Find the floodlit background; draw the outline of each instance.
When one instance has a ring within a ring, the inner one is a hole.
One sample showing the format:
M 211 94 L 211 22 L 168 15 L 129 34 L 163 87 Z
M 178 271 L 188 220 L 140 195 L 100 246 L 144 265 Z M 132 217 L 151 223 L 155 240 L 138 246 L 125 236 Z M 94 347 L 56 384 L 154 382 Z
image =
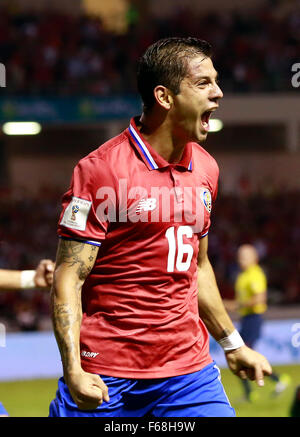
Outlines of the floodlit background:
M 241 243 L 253 243 L 259 251 L 262 265 L 268 276 L 269 307 L 263 334 L 257 348 L 267 355 L 276 370 L 290 374 L 291 386 L 278 398 L 271 398 L 272 387 L 269 381 L 254 405 L 240 402 L 242 391 L 239 381 L 227 371 L 223 354 L 215 342 L 210 343 L 213 356 L 220 366 L 226 391 L 239 416 L 288 416 L 295 389 L 300 383 L 300 335 L 300 246 L 300 115 L 299 104 L 300 80 L 300 2 L 295 0 L 254 0 L 250 2 L 211 0 L 207 2 L 192 0 L 112 0 L 105 2 L 94 0 L 47 1 L 43 0 L 2 0 L 0 8 L 0 268 L 33 269 L 42 257 L 55 259 L 57 241 L 56 229 L 61 197 L 68 187 L 72 170 L 77 161 L 108 139 L 126 128 L 130 117 L 141 113 L 141 103 L 136 92 L 135 67 L 138 58 L 149 44 L 162 37 L 173 36 L 193 36 L 208 40 L 214 47 L 214 62 L 224 94 L 219 110 L 214 114 L 216 131 L 211 132 L 204 146 L 218 161 L 220 168 L 220 187 L 209 236 L 209 250 L 222 296 L 229 299 L 233 297 L 233 284 L 237 273 L 236 250 Z M 12 416 L 47 416 L 49 403 L 55 394 L 57 377 L 61 375 L 61 363 L 51 329 L 49 314 L 49 293 L 38 290 L 0 294 L 0 399 Z

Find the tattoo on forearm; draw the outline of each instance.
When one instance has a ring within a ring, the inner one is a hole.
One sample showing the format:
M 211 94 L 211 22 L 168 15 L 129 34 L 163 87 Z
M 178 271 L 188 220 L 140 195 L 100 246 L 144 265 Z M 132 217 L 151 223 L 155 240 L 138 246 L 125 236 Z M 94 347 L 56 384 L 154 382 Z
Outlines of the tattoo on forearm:
M 54 306 L 54 311 L 55 319 L 56 323 L 58 320 L 60 323 L 60 327 L 63 329 L 68 328 L 66 327 L 70 326 L 70 320 L 71 312 L 68 304 L 55 304 L 54 302 L 53 308 Z
M 222 331 L 221 338 L 228 337 L 230 335 L 230 331 L 227 329 L 225 329 Z
M 60 304 L 56 303 L 52 296 L 52 315 L 54 331 L 60 352 L 64 368 L 66 369 L 74 363 L 75 363 L 77 359 L 78 345 L 75 344 L 74 335 L 74 330 L 79 332 L 80 329 L 82 313 L 81 308 L 81 302 L 77 301 L 75 307 L 73 308 L 68 303 Z

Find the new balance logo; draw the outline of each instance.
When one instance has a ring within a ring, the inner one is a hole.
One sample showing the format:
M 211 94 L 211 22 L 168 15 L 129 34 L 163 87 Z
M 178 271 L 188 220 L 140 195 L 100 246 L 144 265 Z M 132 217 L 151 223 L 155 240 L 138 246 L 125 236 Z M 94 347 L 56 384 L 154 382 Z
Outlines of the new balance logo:
M 82 357 L 86 357 L 95 358 L 99 353 L 92 352 L 82 351 L 81 354 Z
M 146 199 L 143 199 L 139 201 L 136 211 L 136 213 L 140 213 L 142 211 L 151 211 L 155 209 L 157 205 L 156 204 L 156 198 L 150 198 Z

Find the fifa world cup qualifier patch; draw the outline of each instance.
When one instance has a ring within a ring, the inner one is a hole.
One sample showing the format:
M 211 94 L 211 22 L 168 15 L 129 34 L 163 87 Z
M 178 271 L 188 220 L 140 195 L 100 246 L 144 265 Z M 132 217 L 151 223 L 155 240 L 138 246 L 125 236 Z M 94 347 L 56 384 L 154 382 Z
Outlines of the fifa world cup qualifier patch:
M 211 213 L 212 207 L 212 197 L 210 192 L 207 188 L 203 188 L 201 192 L 201 199 L 205 207 L 209 213 Z
M 65 210 L 60 224 L 68 228 L 83 231 L 86 229 L 87 220 L 92 203 L 91 201 L 90 201 L 73 196 L 71 201 Z

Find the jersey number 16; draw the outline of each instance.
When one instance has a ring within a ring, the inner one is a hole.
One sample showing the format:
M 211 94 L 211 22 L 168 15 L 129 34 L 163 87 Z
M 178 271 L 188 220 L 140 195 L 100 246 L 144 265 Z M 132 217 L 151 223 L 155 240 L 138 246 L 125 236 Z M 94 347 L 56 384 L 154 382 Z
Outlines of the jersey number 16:
M 176 269 L 179 271 L 186 271 L 189 269 L 193 255 L 193 248 L 191 244 L 183 243 L 183 238 L 184 234 L 187 238 L 193 238 L 193 229 L 189 226 L 179 226 L 177 230 L 177 236 L 175 236 L 175 226 L 168 228 L 165 234 L 169 244 L 169 249 L 167 267 L 167 272 L 174 272 L 175 264 L 175 256 L 176 258 Z M 187 257 L 185 261 L 183 261 L 183 258 L 186 253 Z M 177 247 L 177 258 L 176 255 L 176 245 Z

